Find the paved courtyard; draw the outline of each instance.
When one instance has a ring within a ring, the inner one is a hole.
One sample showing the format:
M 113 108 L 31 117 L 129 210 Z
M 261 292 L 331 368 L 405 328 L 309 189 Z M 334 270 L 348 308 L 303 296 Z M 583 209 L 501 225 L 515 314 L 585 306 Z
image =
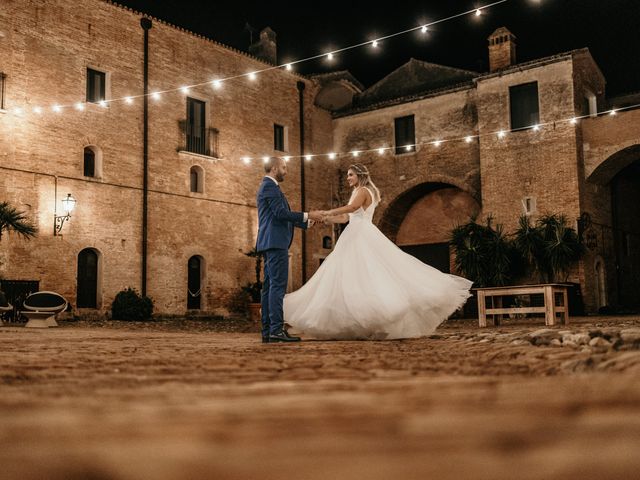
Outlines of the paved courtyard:
M 29 330 L 16 326 L 0 327 L 0 478 L 5 479 L 297 479 L 637 479 L 640 465 L 640 317 L 603 318 L 578 318 L 570 325 L 545 329 L 541 322 L 522 320 L 497 328 L 480 329 L 472 322 L 449 322 L 428 339 L 380 342 L 329 342 L 309 341 L 294 345 L 261 345 L 255 333 L 237 333 L 208 322 L 144 324 L 104 323 L 98 325 L 65 323 L 59 329 Z

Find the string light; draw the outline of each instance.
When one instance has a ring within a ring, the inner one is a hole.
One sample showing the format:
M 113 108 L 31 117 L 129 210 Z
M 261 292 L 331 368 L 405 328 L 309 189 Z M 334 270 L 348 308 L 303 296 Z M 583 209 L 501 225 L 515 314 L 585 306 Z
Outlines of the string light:
M 33 112 L 37 114 L 41 114 L 42 112 L 42 108 L 37 106 L 33 108 Z
M 481 13 L 481 9 L 478 8 L 475 12 L 475 16 L 477 17 L 481 16 L 482 12 Z
M 80 103 L 76 103 L 75 108 L 80 111 L 82 111 L 86 108 L 85 107 L 84 103 L 78 102 Z
M 573 117 L 570 121 L 571 124 L 573 125 L 577 124 L 578 120 L 576 117 Z
M 328 155 L 329 159 L 334 160 L 336 157 L 336 153 L 331 153 Z
M 125 97 L 125 102 L 128 104 L 132 104 L 133 102 L 133 98 L 131 97 Z
M 411 151 L 412 149 L 412 145 L 406 145 L 405 148 L 406 151 Z
M 471 136 L 466 136 L 465 138 L 465 142 L 467 143 L 471 143 L 473 139 L 473 137 Z
M 613 116 L 617 114 L 617 111 L 614 109 L 612 109 L 609 114 L 609 115 Z
M 57 113 L 61 111 L 62 110 L 60 106 L 59 105 L 55 105 L 52 107 L 52 111 Z
M 503 130 L 501 130 L 497 133 L 499 139 L 500 138 L 504 138 L 506 134 L 507 133 Z
M 441 140 L 437 140 L 433 142 L 433 144 L 435 147 L 439 147 L 441 145 L 442 141 Z
M 311 154 L 307 154 L 305 157 L 305 158 L 307 161 L 311 161 L 311 160 L 313 156 Z
M 216 80 L 213 81 L 212 84 L 215 89 L 217 89 L 221 88 L 222 84 L 221 80 L 216 79 Z
M 270 157 L 268 156 L 264 156 L 263 158 L 263 162 L 266 163 L 268 162 Z
M 385 149 L 383 148 L 379 148 L 378 150 L 378 154 L 381 155 L 383 155 L 385 151 Z
M 247 165 L 251 163 L 251 159 L 248 157 L 242 157 L 242 161 Z
M 358 151 L 353 151 L 352 154 L 353 157 L 358 157 L 358 156 L 360 152 Z
M 540 130 L 540 125 L 537 124 L 533 126 L 533 130 L 537 132 L 538 131 Z
M 104 100 L 100 100 L 99 103 L 100 106 L 104 108 L 108 107 L 107 106 L 107 102 Z
M 290 71 L 293 64 L 314 60 L 323 57 L 332 60 L 335 54 L 352 49 L 358 48 L 370 44 L 374 47 L 378 46 L 380 41 L 409 33 L 419 29 L 425 34 L 430 26 L 438 24 L 471 14 L 480 15 L 482 9 L 483 10 L 506 2 L 510 0 L 497 0 L 489 4 L 453 15 L 425 24 L 394 33 L 374 40 L 351 45 L 328 53 L 324 53 L 281 65 L 272 66 L 246 74 L 240 74 L 227 77 L 223 79 L 214 81 L 212 85 L 216 88 L 220 87 L 220 81 L 232 80 L 241 77 L 248 76 L 251 80 L 255 80 L 257 74 L 276 69 L 284 68 Z M 162 93 L 166 93 L 179 90 L 186 94 L 190 89 L 211 83 L 211 81 L 204 82 L 182 87 L 165 89 Z M 121 97 L 109 99 L 109 103 L 120 101 L 129 102 L 129 97 Z M 154 92 L 149 94 L 154 100 L 160 100 L 160 92 Z M 85 109 L 75 106 L 79 110 Z

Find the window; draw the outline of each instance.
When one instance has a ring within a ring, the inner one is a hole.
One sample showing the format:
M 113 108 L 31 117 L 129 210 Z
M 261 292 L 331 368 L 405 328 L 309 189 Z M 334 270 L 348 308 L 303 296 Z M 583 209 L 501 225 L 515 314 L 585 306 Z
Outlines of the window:
M 87 177 L 94 177 L 96 172 L 96 159 L 95 152 L 89 147 L 84 147 L 84 158 L 83 175 Z
M 525 197 L 522 199 L 523 213 L 528 216 L 534 214 L 536 211 L 536 198 L 534 197 Z
M 597 116 L 597 100 L 596 95 L 586 89 L 583 99 L 583 103 L 582 114 L 584 115 Z
M 537 82 L 530 83 L 509 87 L 510 103 L 511 125 L 512 130 L 527 128 L 537 125 L 539 121 L 538 86 Z
M 186 150 L 190 152 L 206 155 L 208 154 L 207 147 L 207 142 L 205 124 L 205 110 L 206 104 L 202 101 L 187 97 L 187 111 L 186 134 Z
M 283 152 L 287 151 L 286 138 L 286 130 L 284 126 L 276 124 L 274 124 L 274 150 Z
M 203 193 L 203 180 L 204 172 L 200 166 L 195 165 L 190 168 L 190 192 L 195 193 Z
M 192 256 L 188 262 L 187 309 L 201 309 L 201 295 L 202 273 L 202 257 L 198 256 Z
M 96 103 L 106 99 L 106 74 L 87 67 L 87 93 L 86 91 L 87 102 Z
M 4 110 L 5 108 L 5 86 L 6 76 L 4 73 L 0 72 L 0 110 Z
M 414 115 L 400 117 L 395 119 L 395 153 L 398 154 L 415 151 L 415 134 Z

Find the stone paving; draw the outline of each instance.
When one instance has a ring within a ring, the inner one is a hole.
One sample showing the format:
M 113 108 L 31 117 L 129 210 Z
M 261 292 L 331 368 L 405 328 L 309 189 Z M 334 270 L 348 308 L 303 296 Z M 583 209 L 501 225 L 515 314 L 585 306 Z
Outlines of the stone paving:
M 573 319 L 571 325 L 545 328 L 543 323 L 519 318 L 497 328 L 480 329 L 471 321 L 450 321 L 428 338 L 398 341 L 356 342 L 307 341 L 297 345 L 261 345 L 256 333 L 242 333 L 210 322 L 129 324 L 124 322 L 62 324 L 59 329 L 29 330 L 15 326 L 0 327 L 0 479 L 312 479 L 632 479 L 640 468 L 640 317 L 596 318 Z

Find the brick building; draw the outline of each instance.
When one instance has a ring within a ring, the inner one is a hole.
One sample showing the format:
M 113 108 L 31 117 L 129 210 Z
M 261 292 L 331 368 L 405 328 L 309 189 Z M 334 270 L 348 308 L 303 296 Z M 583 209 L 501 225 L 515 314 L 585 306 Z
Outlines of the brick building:
M 401 247 L 446 271 L 449 267 L 448 235 L 454 224 L 475 213 L 491 214 L 509 230 L 525 208 L 534 217 L 543 212 L 562 213 L 576 220 L 588 212 L 590 249 L 570 279 L 580 283 L 588 311 L 609 304 L 632 305 L 640 284 L 640 243 L 637 210 L 632 208 L 639 195 L 640 110 L 624 110 L 613 116 L 597 114 L 610 108 L 604 78 L 586 49 L 516 64 L 515 36 L 501 28 L 489 38 L 490 72 L 482 74 L 412 60 L 367 90 L 346 71 L 307 77 L 276 67 L 276 35 L 266 28 L 249 55 L 105 0 L 5 0 L 0 6 L 0 69 L 3 75 L 0 121 L 0 199 L 9 201 L 38 223 L 39 236 L 28 241 L 6 234 L 0 242 L 0 279 L 39 281 L 39 289 L 60 291 L 81 314 L 107 310 L 116 292 L 130 285 L 154 298 L 157 312 L 182 314 L 189 309 L 222 314 L 239 306 L 239 286 L 252 279 L 253 262 L 243 254 L 254 246 L 257 224 L 254 193 L 263 174 L 260 156 L 341 153 L 334 161 L 323 155 L 306 162 L 296 156 L 289 163 L 289 176 L 283 187 L 294 208 L 326 208 L 346 199 L 343 177 L 355 151 L 362 151 L 358 161 L 368 164 L 384 196 L 375 221 Z M 291 251 L 291 288 L 298 288 L 330 251 L 335 235 L 327 226 L 296 234 Z M 54 236 L 54 215 L 61 216 L 61 201 L 71 192 L 78 206 Z M 148 92 L 161 92 L 160 97 L 143 99 L 146 69 Z M 265 69 L 253 80 L 245 74 Z M 200 84 L 183 92 L 178 86 Z M 587 115 L 574 124 L 568 120 Z

